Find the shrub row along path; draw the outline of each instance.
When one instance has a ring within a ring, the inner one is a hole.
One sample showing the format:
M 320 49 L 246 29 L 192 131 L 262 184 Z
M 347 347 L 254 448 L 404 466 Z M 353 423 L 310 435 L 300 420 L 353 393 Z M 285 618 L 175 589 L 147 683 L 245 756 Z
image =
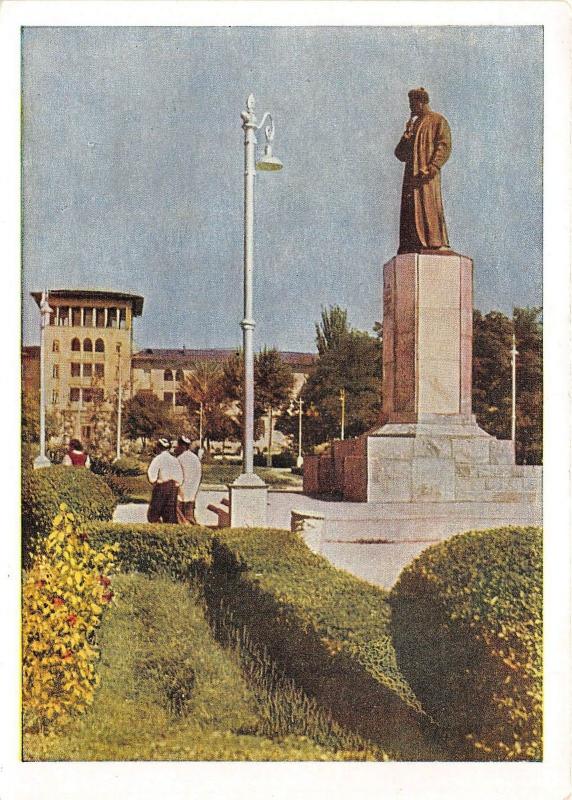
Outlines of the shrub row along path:
M 324 513 L 325 522 L 321 541 L 317 547 L 309 540 L 309 545 L 333 564 L 363 579 L 388 589 L 394 584 L 402 568 L 423 550 L 454 532 L 448 527 L 446 519 L 437 518 L 429 524 L 426 520 L 407 519 L 408 514 L 404 504 L 395 504 L 394 519 L 376 519 L 374 506 L 379 504 L 360 504 L 318 499 L 294 492 L 284 491 L 268 491 L 268 527 L 290 529 L 291 510 Z M 209 489 L 198 492 L 196 518 L 200 525 L 216 526 L 217 516 L 207 508 L 211 504 L 220 506 L 222 499 L 228 496 L 228 492 L 221 489 Z M 117 507 L 113 519 L 117 522 L 146 522 L 147 503 L 130 503 Z M 398 519 L 399 525 L 397 531 L 395 523 Z
M 115 576 L 113 580 L 116 596 L 113 607 L 105 619 L 99 636 L 102 653 L 101 684 L 92 707 L 60 733 L 52 736 L 28 734 L 24 742 L 25 760 L 97 761 L 102 760 L 354 760 L 367 755 L 321 746 L 302 735 L 275 737 L 261 734 L 260 700 L 242 674 L 237 657 L 216 642 L 205 619 L 201 601 L 183 584 L 164 578 L 150 579 L 140 574 Z

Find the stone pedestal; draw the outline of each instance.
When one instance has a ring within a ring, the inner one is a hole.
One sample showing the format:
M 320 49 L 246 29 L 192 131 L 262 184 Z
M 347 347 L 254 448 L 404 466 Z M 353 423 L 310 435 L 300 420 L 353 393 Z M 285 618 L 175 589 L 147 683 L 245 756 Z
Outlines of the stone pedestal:
M 472 312 L 472 259 L 459 255 L 439 255 L 405 254 L 397 256 L 384 265 L 383 276 L 383 419 L 390 423 L 413 423 L 421 420 L 424 415 L 458 415 L 471 418 Z
M 234 528 L 251 527 L 266 527 L 267 521 L 268 486 L 255 474 L 248 475 L 243 472 L 234 483 L 229 486 L 230 496 L 230 527 Z
M 444 503 L 449 504 L 453 514 L 461 503 L 464 515 L 472 504 L 471 520 L 486 514 L 490 504 L 506 504 L 505 522 L 510 522 L 518 507 L 531 506 L 540 518 L 542 469 L 515 465 L 513 442 L 497 440 L 480 428 L 471 412 L 472 374 L 472 259 L 454 254 L 404 254 L 396 256 L 383 266 L 383 424 L 357 439 L 335 442 L 329 454 L 306 458 L 303 490 L 313 494 L 336 494 L 346 500 L 390 504 L 427 504 Z

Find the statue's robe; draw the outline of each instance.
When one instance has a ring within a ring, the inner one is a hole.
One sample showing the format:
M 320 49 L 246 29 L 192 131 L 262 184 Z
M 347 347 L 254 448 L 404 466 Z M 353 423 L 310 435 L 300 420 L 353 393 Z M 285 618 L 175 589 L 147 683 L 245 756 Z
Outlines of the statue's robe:
M 449 247 L 449 243 L 442 202 L 440 169 L 446 163 L 451 151 L 451 134 L 447 120 L 438 113 L 429 110 L 415 121 L 411 138 L 402 137 L 395 150 L 396 157 L 405 163 L 400 220 L 400 243 L 398 253 L 417 252 Z M 437 167 L 437 173 L 432 179 L 421 173 L 431 166 Z

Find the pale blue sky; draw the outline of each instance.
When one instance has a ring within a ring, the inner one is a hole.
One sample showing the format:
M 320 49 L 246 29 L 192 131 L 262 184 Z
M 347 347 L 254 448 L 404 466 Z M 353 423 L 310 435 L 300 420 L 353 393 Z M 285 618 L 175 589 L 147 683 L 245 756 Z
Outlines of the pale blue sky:
M 542 304 L 542 31 L 541 27 L 319 28 L 48 27 L 23 29 L 24 246 L 23 299 L 24 343 L 38 343 L 39 315 L 29 290 L 75 287 L 130 291 L 145 296 L 144 316 L 136 321 L 135 339 L 137 347 L 235 347 L 241 343 L 243 202 L 243 134 L 239 115 L 251 90 L 256 96 L 258 117 L 271 110 L 276 122 L 275 152 L 285 164 L 283 172 L 257 175 L 255 233 L 255 349 L 265 344 L 287 350 L 314 350 L 314 325 L 323 306 L 335 303 L 347 308 L 351 324 L 368 331 L 381 316 L 380 268 L 397 250 L 402 167 L 392 154 L 408 115 L 407 90 L 421 84 L 429 90 L 432 107 L 446 116 L 452 128 L 453 152 L 443 171 L 443 193 L 451 246 L 475 260 L 475 307 L 510 311 L 513 305 Z

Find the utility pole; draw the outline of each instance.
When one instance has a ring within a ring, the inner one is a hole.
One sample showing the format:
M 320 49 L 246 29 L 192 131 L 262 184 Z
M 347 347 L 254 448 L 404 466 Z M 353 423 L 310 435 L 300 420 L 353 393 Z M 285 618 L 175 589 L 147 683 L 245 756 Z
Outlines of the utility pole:
M 303 401 L 299 396 L 298 401 L 298 448 L 297 467 L 299 468 L 303 465 L 302 448 L 302 409 Z
M 341 388 L 340 391 L 339 396 L 341 403 L 341 437 L 340 435 L 341 440 L 344 440 L 345 432 L 345 401 L 346 397 L 345 388 Z
M 516 446 L 516 357 L 519 353 L 516 349 L 516 342 L 515 335 L 513 332 L 512 339 L 511 359 L 512 375 L 512 398 L 511 421 L 511 440 L 513 444 L 514 450 Z

